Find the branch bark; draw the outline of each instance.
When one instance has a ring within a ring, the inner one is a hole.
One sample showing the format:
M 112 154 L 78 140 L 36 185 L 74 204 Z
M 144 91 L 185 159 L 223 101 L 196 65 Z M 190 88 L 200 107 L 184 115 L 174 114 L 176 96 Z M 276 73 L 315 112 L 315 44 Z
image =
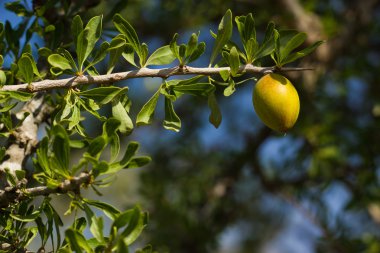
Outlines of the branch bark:
M 53 109 L 44 102 L 44 97 L 42 93 L 39 93 L 26 103 L 18 113 L 16 113 L 16 117 L 21 121 L 26 113 L 30 114 L 22 121 L 22 124 L 13 131 L 8 141 L 8 145 L 7 149 L 6 154 L 7 159 L 0 164 L 0 176 L 7 167 L 13 174 L 17 170 L 21 170 L 27 158 L 32 152 L 36 146 L 38 142 L 37 134 L 39 125 L 45 120 L 52 110 Z
M 10 187 L 6 187 L 5 190 L 0 190 L 0 208 L 6 207 L 11 203 L 15 203 L 30 197 L 43 196 L 54 194 L 61 194 L 69 192 L 79 192 L 82 185 L 84 184 L 89 185 L 93 176 L 89 173 L 82 172 L 79 176 L 68 179 L 62 182 L 58 187 L 54 188 L 50 188 L 46 186 L 41 186 L 30 188 L 23 189 L 23 186 Z
M 92 76 L 86 75 L 63 79 L 55 80 L 45 80 L 28 84 L 7 85 L 0 89 L 0 91 L 16 91 L 35 92 L 63 88 L 73 88 L 80 85 L 89 84 L 106 84 L 133 78 L 150 77 L 158 77 L 166 79 L 171 76 L 180 75 L 202 75 L 209 76 L 218 74 L 222 71 L 229 71 L 230 67 L 208 68 L 200 68 L 185 66 L 182 68 L 177 67 L 157 69 L 143 68 L 136 70 L 96 76 Z M 259 73 L 263 74 L 268 72 L 279 71 L 283 72 L 292 71 L 301 71 L 310 70 L 313 68 L 284 68 L 278 69 L 275 67 L 258 67 L 250 64 L 241 66 L 239 72 L 242 73 Z

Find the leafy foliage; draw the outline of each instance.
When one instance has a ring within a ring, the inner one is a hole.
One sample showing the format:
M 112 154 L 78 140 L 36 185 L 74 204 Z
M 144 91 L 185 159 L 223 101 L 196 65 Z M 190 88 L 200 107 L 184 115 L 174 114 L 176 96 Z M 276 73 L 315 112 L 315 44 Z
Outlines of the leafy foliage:
M 262 45 L 257 42 L 255 24 L 252 14 L 236 17 L 235 20 L 244 51 L 240 49 L 236 41 L 231 40 L 233 30 L 232 13 L 229 9 L 222 18 L 216 34 L 211 32 L 215 39 L 208 67 L 228 67 L 220 73 L 221 80 L 205 75 L 199 75 L 184 79 L 163 79 L 159 88 L 139 111 L 135 120 L 130 114 L 132 103 L 128 96 L 129 87 L 118 87 L 113 83 L 96 87 L 90 82 L 75 88 L 45 91 L 44 102 L 52 108 L 52 113 L 47 116 L 46 135 L 35 143 L 32 156 L 33 176 L 27 176 L 24 170 L 13 172 L 6 167 L 6 185 L 23 195 L 17 201 L 4 205 L 0 217 L 1 234 L 0 243 L 10 245 L 14 251 L 23 250 L 28 247 L 35 237 L 41 237 L 41 251 L 50 243 L 54 252 L 127 252 L 148 223 L 148 215 L 137 205 L 131 209 L 121 211 L 107 203 L 82 197 L 81 189 L 91 187 L 96 194 L 101 194 L 98 188 L 107 186 L 112 178 L 124 169 L 139 168 L 149 163 L 151 158 L 137 154 L 139 143 L 130 141 L 120 159 L 119 154 L 123 144 L 119 138 L 130 135 L 135 126 L 148 125 L 153 122 L 160 98 L 163 98 L 163 128 L 177 132 L 181 129 L 181 115 L 175 111 L 175 102 L 185 96 L 190 95 L 207 101 L 210 111 L 209 121 L 217 128 L 221 123 L 222 117 L 217 100 L 216 91 L 218 86 L 224 87 L 224 96 L 231 96 L 239 85 L 253 78 L 239 79 L 243 76 L 242 65 L 261 64 L 261 60 L 269 60 L 269 54 L 278 68 L 290 63 L 312 52 L 321 42 L 316 43 L 299 51 L 294 52 L 306 40 L 306 33 L 278 32 L 273 23 L 269 24 Z M 0 26 L 0 67 L 4 62 L 4 56 L 12 56 L 13 64 L 0 70 L 0 84 L 5 89 L 0 91 L 1 112 L 0 121 L 2 128 L 1 137 L 18 137 L 14 134 L 29 114 L 13 119 L 16 106 L 33 100 L 33 83 L 44 79 L 69 77 L 73 80 L 87 74 L 89 78 L 99 75 L 103 70 L 98 66 L 106 61 L 106 74 L 112 74 L 122 57 L 133 68 L 142 70 L 154 65 L 166 65 L 178 60 L 178 68 L 184 75 L 189 64 L 197 60 L 206 51 L 206 42 L 199 42 L 200 33 L 192 33 L 187 43 L 177 44 L 179 34 L 175 33 L 169 44 L 160 47 L 150 54 L 148 45 L 141 42 L 133 26 L 120 14 L 113 15 L 112 22 L 118 33 L 107 40 L 103 32 L 103 16 L 94 16 L 84 23 L 80 15 L 71 14 L 72 20 L 70 26 L 71 44 L 59 43 L 49 39 L 50 35 L 59 33 L 59 25 L 48 23 L 47 10 L 59 1 L 49 1 L 43 6 L 30 10 L 20 2 L 16 1 L 5 6 L 18 15 L 33 20 L 31 26 L 21 25 L 14 29 L 8 21 Z M 67 195 L 71 202 L 65 215 L 74 215 L 73 225 L 64 228 L 60 213 L 56 211 L 48 194 L 61 193 Z M 29 42 L 33 33 L 43 37 L 47 46 L 38 49 L 39 59 L 35 60 Z M 93 137 L 86 126 L 88 116 L 94 117 L 102 126 L 101 133 Z M 30 92 L 6 91 L 6 86 L 26 82 Z M 29 189 L 44 189 L 42 203 L 37 205 L 32 200 L 39 195 Z M 152 247 L 148 245 L 136 252 L 152 252 Z M 0 156 L 3 161 L 7 160 L 5 149 L 0 149 Z M 25 36 L 25 45 L 20 44 L 21 36 Z M 83 235 L 87 227 L 92 236 Z M 69 13 L 69 7 L 62 5 L 65 12 Z M 73 153 L 82 155 L 73 158 Z M 44 24 L 44 28 L 39 27 L 40 22 Z M 108 231 L 105 224 L 110 224 Z

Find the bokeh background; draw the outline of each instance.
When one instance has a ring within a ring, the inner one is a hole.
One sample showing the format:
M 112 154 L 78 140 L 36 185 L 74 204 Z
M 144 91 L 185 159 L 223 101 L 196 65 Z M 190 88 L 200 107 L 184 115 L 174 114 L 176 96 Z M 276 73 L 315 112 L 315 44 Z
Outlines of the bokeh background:
M 176 31 L 185 43 L 192 32 L 201 32 L 200 39 L 208 45 L 205 56 L 195 62 L 193 66 L 207 66 L 213 40 L 208 30 L 215 31 L 221 18 L 228 8 L 235 15 L 245 15 L 252 12 L 255 19 L 258 38 L 262 37 L 268 22 L 273 20 L 279 29 L 295 29 L 308 33 L 308 44 L 318 40 L 325 40 L 324 44 L 313 54 L 297 62 L 294 66 L 311 67 L 315 70 L 286 74 L 296 87 L 301 98 L 301 111 L 296 127 L 284 136 L 271 131 L 260 122 L 253 109 L 251 96 L 254 82 L 244 84 L 230 97 L 224 97 L 222 89 L 217 92 L 223 118 L 222 123 L 217 130 L 209 123 L 207 101 L 189 96 L 175 103 L 175 108 L 182 121 L 181 133 L 172 133 L 162 128 L 164 101 L 160 101 L 155 123 L 151 126 L 137 128 L 124 141 L 136 140 L 142 143 L 142 153 L 151 155 L 154 161 L 145 168 L 133 171 L 123 171 L 101 198 L 120 208 L 132 207 L 136 202 L 149 211 L 150 221 L 139 243 L 151 243 L 158 252 L 204 253 L 210 252 L 229 253 L 380 253 L 380 2 L 375 0 L 348 1 L 338 0 L 212 0 L 208 1 L 192 0 L 95 0 L 63 1 L 21 1 L 30 9 L 52 2 L 57 2 L 46 13 L 45 18 L 55 25 L 59 38 L 49 45 L 44 45 L 43 40 L 36 35 L 31 38 L 34 50 L 41 45 L 53 48 L 71 41 L 67 30 L 70 26 L 70 18 L 79 13 L 85 21 L 95 15 L 104 14 L 104 35 L 115 35 L 111 20 L 114 13 L 121 13 L 135 28 L 141 40 L 154 49 L 168 43 Z M 134 102 L 131 117 L 135 117 L 141 107 L 160 85 L 161 79 L 128 80 L 119 84 L 131 86 L 129 95 Z M 13 28 L 26 21 L 6 10 L 4 6 L 5 1 L 1 1 L 0 21 L 10 20 Z M 100 132 L 100 123 L 90 119 L 86 126 Z M 64 210 L 68 208 L 66 199 L 56 198 L 56 205 Z M 123 71 L 132 68 L 122 61 L 115 71 Z M 62 15 L 61 6 L 71 5 L 68 16 Z M 237 41 L 237 32 L 235 28 L 233 39 Z

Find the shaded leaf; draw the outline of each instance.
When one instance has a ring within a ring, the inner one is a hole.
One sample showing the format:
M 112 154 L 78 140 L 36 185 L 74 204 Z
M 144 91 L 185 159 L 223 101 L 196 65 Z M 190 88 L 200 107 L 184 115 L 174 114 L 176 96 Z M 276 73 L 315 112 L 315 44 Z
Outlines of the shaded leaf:
M 179 131 L 181 127 L 181 123 L 180 119 L 176 113 L 175 113 L 172 101 L 169 98 L 165 97 L 165 119 L 163 123 L 164 128 L 177 132 Z
M 209 118 L 210 123 L 214 125 L 215 128 L 218 128 L 222 120 L 222 115 L 219 108 L 216 98 L 214 93 L 211 93 L 208 97 L 208 105 L 211 111 Z

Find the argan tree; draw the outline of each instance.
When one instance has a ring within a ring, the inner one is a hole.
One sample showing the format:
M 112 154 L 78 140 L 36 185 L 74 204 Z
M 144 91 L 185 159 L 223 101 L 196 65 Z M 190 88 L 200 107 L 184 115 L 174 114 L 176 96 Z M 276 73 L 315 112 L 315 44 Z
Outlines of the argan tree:
M 270 21 L 260 35 L 256 34 L 254 15 L 248 13 L 235 17 L 230 10 L 226 10 L 215 31 L 210 31 L 211 44 L 200 40 L 200 34 L 196 31 L 185 39 L 175 33 L 166 39 L 168 43 L 155 48 L 143 42 L 143 31 L 135 30 L 128 17 L 118 14 L 107 14 L 84 18 L 83 11 L 92 4 L 52 0 L 45 3 L 33 0 L 33 7 L 18 1 L 6 4 L 6 8 L 24 18 L 16 29 L 8 21 L 0 24 L 1 135 L 3 144 L 0 154 L 1 184 L 0 198 L 1 214 L 1 249 L 5 252 L 27 252 L 30 242 L 37 241 L 39 253 L 48 250 L 55 252 L 127 252 L 148 224 L 148 215 L 143 205 L 121 211 L 108 203 L 84 197 L 80 192 L 88 188 L 100 195 L 103 187 L 108 187 L 123 169 L 139 168 L 152 161 L 149 157 L 138 154 L 139 142 L 128 137 L 135 128 L 161 121 L 164 129 L 177 132 L 181 130 L 181 114 L 175 111 L 175 105 L 179 100 L 191 107 L 194 100 L 183 100 L 191 95 L 209 106 L 209 122 L 217 128 L 221 124 L 222 114 L 218 104 L 219 93 L 232 98 L 236 90 L 243 86 L 254 87 L 255 82 L 263 76 L 270 77 L 279 87 L 292 85 L 283 75 L 296 72 L 314 72 L 313 67 L 296 67 L 299 60 L 314 51 L 322 41 L 308 41 L 306 33 L 293 30 L 283 30 Z M 279 100 L 278 88 L 270 88 L 261 95 L 254 96 L 255 109 L 266 125 L 279 132 L 289 131 L 297 118 L 298 112 L 290 118 L 291 124 L 286 121 L 288 111 L 280 111 L 297 98 L 294 93 Z M 128 95 L 130 79 L 150 77 L 160 80 L 160 84 L 134 117 L 130 113 L 135 103 Z M 64 214 L 57 211 L 51 201 L 53 195 L 65 195 L 71 200 Z M 281 180 L 268 181 L 255 165 L 256 171 L 265 186 L 275 191 L 281 186 Z M 30 43 L 32 36 L 39 36 L 43 41 L 44 47 Z M 73 224 L 62 224 L 62 215 L 73 216 Z M 90 124 L 95 120 L 101 127 L 101 131 L 96 133 Z M 161 105 L 164 114 L 162 119 L 154 116 Z M 207 64 L 196 64 L 200 56 L 208 58 Z M 304 178 L 297 178 L 287 183 L 304 184 Z M 152 252 L 152 246 L 148 245 L 137 252 Z M 87 228 L 91 233 L 90 237 L 83 234 Z M 260 145 L 259 137 L 251 145 Z M 263 132 L 264 137 L 271 131 L 266 128 Z M 243 155 L 239 161 L 249 160 Z M 206 48 L 211 54 L 205 56 Z

